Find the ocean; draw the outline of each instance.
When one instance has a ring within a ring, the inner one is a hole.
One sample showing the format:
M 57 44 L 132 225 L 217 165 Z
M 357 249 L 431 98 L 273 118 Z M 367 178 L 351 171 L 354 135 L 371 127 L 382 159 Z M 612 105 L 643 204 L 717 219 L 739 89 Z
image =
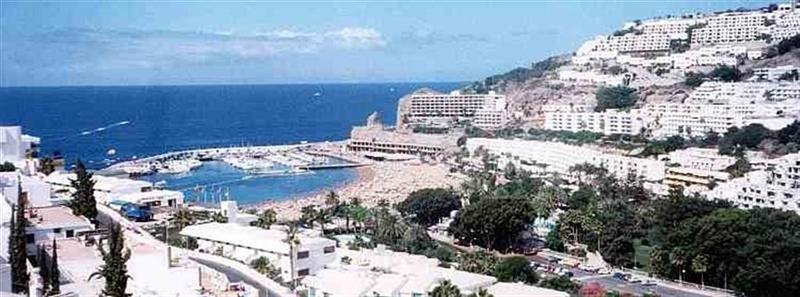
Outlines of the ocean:
M 397 99 L 416 89 L 426 87 L 446 92 L 459 87 L 462 83 L 385 83 L 381 84 L 339 84 L 164 86 L 87 87 L 26 87 L 0 88 L 0 125 L 22 125 L 24 133 L 42 138 L 41 153 L 45 155 L 58 151 L 70 164 L 79 157 L 91 168 L 98 169 L 114 162 L 185 149 L 250 145 L 270 145 L 347 139 L 352 126 L 363 124 L 370 113 L 378 111 L 387 124 L 394 124 Z M 215 184 L 225 185 L 231 197 L 246 203 L 256 203 L 266 199 L 284 199 L 314 192 L 346 182 L 355 177 L 354 170 L 326 170 L 315 174 L 284 177 L 253 177 L 233 172 L 219 164 L 210 164 L 190 176 L 164 176 L 168 187 L 183 190 L 190 197 L 192 185 Z M 110 149 L 117 153 L 109 156 Z

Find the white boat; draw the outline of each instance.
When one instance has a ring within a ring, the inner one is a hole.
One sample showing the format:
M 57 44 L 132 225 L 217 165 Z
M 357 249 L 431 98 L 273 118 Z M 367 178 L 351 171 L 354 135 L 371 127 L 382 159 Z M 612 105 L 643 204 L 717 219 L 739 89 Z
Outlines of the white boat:
M 158 171 L 162 173 L 185 173 L 195 169 L 202 166 L 202 162 L 194 159 L 183 159 L 181 160 L 169 160 L 163 163 L 161 167 Z

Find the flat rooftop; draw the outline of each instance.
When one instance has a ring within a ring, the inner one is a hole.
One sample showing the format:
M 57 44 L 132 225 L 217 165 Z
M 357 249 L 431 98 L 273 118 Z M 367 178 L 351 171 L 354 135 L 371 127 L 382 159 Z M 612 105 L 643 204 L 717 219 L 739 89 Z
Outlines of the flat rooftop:
M 288 254 L 289 250 L 289 245 L 283 241 L 286 237 L 286 233 L 284 231 L 272 229 L 266 229 L 250 226 L 244 226 L 232 223 L 207 223 L 198 225 L 186 226 L 180 233 L 181 235 L 231 244 L 257 249 L 279 253 Z M 317 245 L 327 244 L 335 247 L 335 241 L 326 238 L 309 236 L 301 230 L 297 233 L 300 240 L 300 246 Z
M 26 209 L 26 217 L 33 226 L 32 227 L 39 229 L 52 229 L 57 228 L 80 227 L 94 228 L 93 224 L 87 219 L 83 217 L 74 215 L 71 209 L 65 206 L 52 206 L 50 207 L 42 207 Z

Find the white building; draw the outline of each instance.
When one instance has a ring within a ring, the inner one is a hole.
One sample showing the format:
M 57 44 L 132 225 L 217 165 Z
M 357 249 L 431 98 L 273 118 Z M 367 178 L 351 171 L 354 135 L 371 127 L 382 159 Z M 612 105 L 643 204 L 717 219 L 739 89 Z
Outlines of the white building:
M 758 40 L 765 30 L 766 20 L 766 15 L 760 12 L 733 12 L 729 13 L 724 13 L 704 18 L 705 24 L 698 28 L 691 29 L 691 40 L 692 44 L 706 45 L 711 44 L 752 42 Z
M 604 74 L 592 71 L 580 71 L 565 69 L 557 71 L 559 80 L 563 82 L 578 85 L 602 85 L 615 86 L 622 85 L 631 80 L 629 74 L 616 75 Z
M 427 89 L 419 90 L 400 99 L 398 103 L 397 122 L 396 127 L 403 127 L 409 124 L 417 123 L 428 124 L 439 124 L 457 119 L 471 119 L 475 116 L 477 111 L 483 109 L 498 110 L 505 108 L 505 96 L 496 94 L 493 91 L 488 94 L 463 94 L 456 91 L 446 94 Z
M 95 227 L 89 220 L 84 217 L 74 215 L 71 209 L 65 206 L 51 206 L 49 207 L 42 207 L 26 208 L 26 218 L 30 224 L 26 229 L 26 240 L 28 244 L 28 254 L 35 254 L 37 244 L 50 242 L 54 239 L 58 240 L 66 238 L 73 238 L 85 232 L 93 231 Z
M 744 177 L 735 178 L 718 186 L 710 191 L 706 192 L 706 196 L 711 199 L 731 201 L 737 207 L 748 209 L 758 207 L 773 208 L 800 213 L 800 153 L 795 153 L 776 159 L 768 160 L 768 165 L 766 169 L 748 172 Z
M 25 160 L 28 156 L 36 151 L 40 142 L 39 138 L 23 134 L 20 126 L 0 126 L 0 163 L 9 162 L 18 165 L 21 161 Z
M 753 75 L 752 79 L 759 81 L 765 80 L 768 81 L 778 81 L 783 74 L 790 73 L 795 73 L 800 72 L 800 66 L 788 65 L 782 65 L 784 66 L 769 67 L 757 68 L 753 69 Z
M 285 241 L 287 235 L 285 230 L 277 230 L 282 226 L 274 226 L 270 229 L 248 226 L 232 223 L 207 223 L 198 225 L 186 226 L 179 234 L 197 239 L 199 251 L 220 255 L 248 263 L 262 256 L 268 259 L 274 265 L 281 270 L 281 275 L 284 280 L 292 279 L 293 274 L 295 278 L 311 275 L 322 269 L 328 264 L 336 260 L 336 242 L 323 237 L 311 230 L 301 229 L 298 234 L 299 244 L 291 248 Z M 290 272 L 291 267 L 290 256 L 294 259 L 294 271 Z
M 9 200 L 16 202 L 18 197 L 18 186 L 21 180 L 23 192 L 27 193 L 27 197 L 29 205 L 35 207 L 50 206 L 63 203 L 63 200 L 53 196 L 51 190 L 51 186 L 38 178 L 24 175 L 14 172 L 4 172 L 0 174 L 0 193 L 4 194 Z
M 104 176 L 95 174 L 92 179 L 95 181 L 95 196 L 98 202 L 106 204 L 110 202 L 116 197 L 126 194 L 148 192 L 154 189 L 153 185 L 149 182 L 122 178 Z M 71 180 L 75 180 L 77 176 L 73 173 L 54 173 L 44 178 L 44 181 L 52 186 L 54 193 L 63 197 L 68 197 L 74 190 L 71 184 Z
M 178 191 L 164 190 L 151 190 L 153 191 L 130 193 L 112 197 L 112 201 L 119 201 L 142 205 L 146 205 L 152 207 L 170 207 L 174 208 L 183 205 L 184 201 L 184 194 Z
M 451 268 L 438 267 L 440 261 L 422 256 L 390 251 L 379 245 L 377 249 L 339 250 L 337 260 L 316 274 L 303 279 L 302 283 L 308 290 L 309 297 L 425 297 L 444 280 L 448 280 L 465 295 L 472 294 L 482 288 L 500 292 L 496 297 L 523 296 L 530 297 L 567 297 L 567 293 L 529 286 L 513 285 L 513 290 L 509 291 L 507 285 L 498 283 L 494 277 L 462 271 Z M 525 295 L 509 295 L 508 293 L 520 293 Z
M 609 135 L 614 134 L 637 135 L 643 132 L 647 124 L 647 119 L 638 110 L 624 111 L 615 110 L 611 109 L 604 112 L 544 112 L 544 128 L 550 130 L 556 130 L 576 132 L 583 131 L 587 131 Z
M 796 10 L 780 10 L 774 13 L 775 16 L 773 20 L 774 24 L 769 27 L 769 33 L 773 43 L 777 43 L 783 40 L 794 36 L 800 34 L 800 11 Z
M 380 121 L 377 113 L 373 113 L 367 120 L 367 125 L 353 127 L 347 145 L 348 150 L 361 153 L 367 155 L 394 154 L 409 155 L 413 156 L 420 155 L 435 155 L 457 146 L 457 142 L 459 135 L 451 134 L 433 134 L 415 133 L 404 130 L 394 130 L 386 128 Z
M 586 147 L 570 145 L 562 143 L 537 141 L 479 138 L 468 138 L 466 145 L 467 149 L 472 152 L 481 147 L 493 155 L 498 156 L 498 164 L 502 168 L 509 162 L 514 164 L 518 168 L 526 170 L 536 174 L 551 173 L 557 173 L 567 177 L 571 176 L 570 168 L 577 165 L 586 163 L 606 168 L 610 173 L 615 175 L 619 178 L 625 178 L 630 174 L 640 177 L 647 181 L 660 181 L 664 178 L 665 168 L 664 162 L 653 159 L 637 158 L 604 152 Z
M 476 111 L 472 121 L 472 125 L 481 129 L 490 131 L 499 129 L 505 126 L 508 121 L 508 114 L 506 110 L 507 104 L 504 96 L 500 99 L 488 101 L 484 107 Z
M 11 269 L 9 247 L 9 241 L 6 237 L 5 240 L 0 240 L 0 295 L 4 296 L 11 293 Z M 0 192 L 0 233 L 5 237 L 11 234 L 11 227 L 12 209 L 11 205 Z
M 681 167 L 702 170 L 721 171 L 734 164 L 737 159 L 733 157 L 719 154 L 717 149 L 713 148 L 687 148 L 685 149 L 677 150 L 658 157 L 669 164 L 677 164 Z

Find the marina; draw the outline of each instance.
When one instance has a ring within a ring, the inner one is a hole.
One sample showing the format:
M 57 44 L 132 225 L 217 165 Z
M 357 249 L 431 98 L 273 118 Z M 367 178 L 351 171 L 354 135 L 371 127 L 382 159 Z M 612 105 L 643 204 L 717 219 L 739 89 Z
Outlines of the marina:
M 124 176 L 149 182 L 158 187 L 182 192 L 188 203 L 199 205 L 210 205 L 225 200 L 236 200 L 242 205 L 253 205 L 271 201 L 281 201 L 314 194 L 324 190 L 332 190 L 356 179 L 357 175 L 355 168 L 373 164 L 368 160 L 341 153 L 341 142 L 323 142 L 292 145 L 234 147 L 224 148 L 212 148 L 172 152 L 125 162 L 118 163 L 98 171 L 101 175 Z

